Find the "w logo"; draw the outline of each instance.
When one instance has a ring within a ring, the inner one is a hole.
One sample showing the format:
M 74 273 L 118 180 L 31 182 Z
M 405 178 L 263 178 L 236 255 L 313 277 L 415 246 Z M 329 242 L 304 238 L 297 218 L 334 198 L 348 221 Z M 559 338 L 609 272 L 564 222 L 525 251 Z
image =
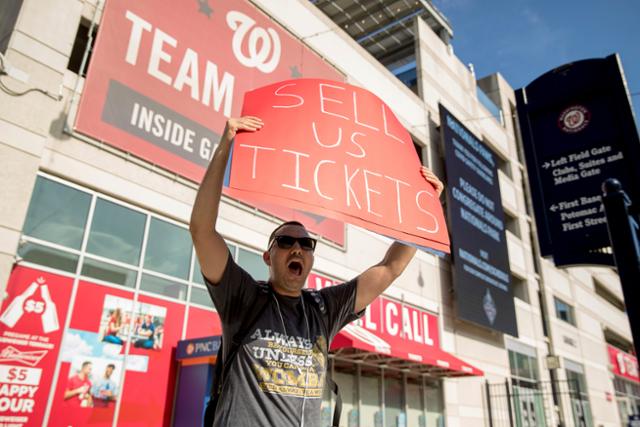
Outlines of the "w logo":
M 230 11 L 227 15 L 226 20 L 229 27 L 234 33 L 232 41 L 232 49 L 234 54 L 240 63 L 245 66 L 251 68 L 256 68 L 266 74 L 272 72 L 277 66 L 279 62 L 281 51 L 281 46 L 278 34 L 274 29 L 270 28 L 255 27 L 255 21 L 246 15 L 237 11 Z M 242 49 L 246 44 L 246 50 Z

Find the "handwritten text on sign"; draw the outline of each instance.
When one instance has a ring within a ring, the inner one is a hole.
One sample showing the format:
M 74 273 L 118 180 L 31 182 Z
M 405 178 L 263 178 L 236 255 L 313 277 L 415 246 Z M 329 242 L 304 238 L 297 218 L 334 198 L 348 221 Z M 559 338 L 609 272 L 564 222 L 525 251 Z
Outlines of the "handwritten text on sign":
M 420 162 L 409 135 L 386 105 L 378 98 L 366 90 L 349 85 L 326 80 L 302 79 L 282 82 L 246 93 L 243 111 L 243 115 L 254 115 L 263 119 L 264 125 L 260 131 L 253 133 L 240 133 L 236 139 L 233 155 L 230 187 L 262 194 L 289 204 L 296 202 L 308 210 L 352 222 L 386 235 L 441 250 L 448 250 L 448 238 L 441 207 L 433 188 L 419 174 Z

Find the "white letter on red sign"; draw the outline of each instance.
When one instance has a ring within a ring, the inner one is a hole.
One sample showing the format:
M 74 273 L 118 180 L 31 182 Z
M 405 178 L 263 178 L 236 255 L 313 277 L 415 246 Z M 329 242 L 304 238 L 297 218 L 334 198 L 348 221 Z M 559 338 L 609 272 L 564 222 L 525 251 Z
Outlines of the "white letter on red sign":
M 252 165 L 252 179 L 256 179 L 257 161 L 257 156 L 258 150 L 276 151 L 275 150 L 274 148 L 257 146 L 244 144 L 241 144 L 238 146 L 246 148 L 253 148 L 254 150 L 253 160 Z
M 150 23 L 139 17 L 130 11 L 127 10 L 125 16 L 133 23 L 129 40 L 126 56 L 125 58 L 126 62 L 132 65 L 136 65 L 142 34 L 142 31 L 151 31 L 152 27 Z
M 163 51 L 163 46 L 167 44 L 173 47 L 177 47 L 177 40 L 156 27 L 154 35 L 149 62 L 147 70 L 149 74 L 166 84 L 171 86 L 172 82 L 171 77 L 163 72 L 159 68 L 161 62 L 171 63 L 171 56 L 167 52 Z
M 314 182 L 316 191 L 318 195 L 328 200 L 333 200 L 333 198 L 326 195 L 322 193 L 319 187 L 319 178 L 318 178 L 320 166 L 327 163 L 335 164 L 337 162 L 330 160 L 322 160 L 318 162 L 314 171 Z
M 417 226 L 416 228 L 426 233 L 430 233 L 434 234 L 439 231 L 439 226 L 438 222 L 436 218 L 433 214 L 422 208 L 419 202 L 420 197 L 422 194 L 426 194 L 431 197 L 434 197 L 428 191 L 422 190 L 416 194 L 416 203 L 418 210 L 433 218 L 434 224 L 434 229 L 427 229 L 423 227 Z
M 296 86 L 296 83 L 291 83 L 282 86 L 275 90 L 274 94 L 277 96 L 284 97 L 286 96 L 295 98 L 298 100 L 298 104 L 284 105 L 273 105 L 272 108 L 293 108 L 298 107 L 304 104 L 304 98 L 298 95 L 287 93 L 281 93 L 280 91 L 285 88 L 291 86 Z
M 321 112 L 348 120 L 348 117 L 344 116 L 340 114 L 328 111 L 325 108 L 325 101 L 329 102 L 333 102 L 339 104 L 343 104 L 343 102 L 337 99 L 329 98 L 324 96 L 323 87 L 329 87 L 342 90 L 344 91 L 346 89 L 343 87 L 322 83 L 319 85 L 320 97 L 320 102 Z
M 391 318 L 391 312 L 393 312 L 393 316 L 398 316 L 398 310 L 395 304 L 391 302 L 388 302 L 385 308 L 385 318 L 386 328 L 387 332 L 393 336 L 397 336 L 399 330 L 399 326 L 395 320 Z

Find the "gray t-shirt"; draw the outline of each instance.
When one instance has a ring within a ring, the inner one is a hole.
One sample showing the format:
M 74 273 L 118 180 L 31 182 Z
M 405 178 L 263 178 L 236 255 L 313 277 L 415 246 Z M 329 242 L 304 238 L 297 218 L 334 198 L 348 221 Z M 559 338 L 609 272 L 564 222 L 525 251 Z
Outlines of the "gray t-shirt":
M 269 298 L 268 304 L 257 322 L 251 327 L 230 367 L 228 375 L 224 382 L 213 426 L 277 426 L 281 427 L 301 425 L 301 415 L 304 410 L 304 427 L 320 426 L 322 397 L 327 367 L 328 345 L 341 328 L 358 317 L 354 312 L 356 292 L 356 280 L 320 290 L 326 309 L 325 313 L 321 312 L 320 305 L 308 297 L 286 297 L 271 291 L 267 296 L 261 294 L 256 281 L 229 257 L 221 282 L 216 287 L 206 281 L 222 323 L 224 348 L 224 355 L 228 353 L 228 345 L 240 327 L 242 318 L 254 308 L 258 298 Z

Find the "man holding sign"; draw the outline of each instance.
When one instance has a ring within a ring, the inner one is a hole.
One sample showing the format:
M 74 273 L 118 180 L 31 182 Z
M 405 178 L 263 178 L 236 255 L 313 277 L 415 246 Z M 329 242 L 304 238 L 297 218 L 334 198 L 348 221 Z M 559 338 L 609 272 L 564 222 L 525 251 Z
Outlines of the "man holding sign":
M 241 342 L 241 346 L 222 381 L 221 397 L 217 406 L 214 426 L 319 426 L 321 421 L 320 410 L 326 373 L 329 344 L 340 329 L 363 313 L 366 306 L 382 293 L 404 270 L 416 252 L 415 248 L 396 241 L 392 244 L 381 261 L 347 283 L 323 289 L 314 295 L 302 291 L 313 265 L 316 240 L 311 238 L 303 225 L 296 222 L 287 222 L 274 229 L 262 258 L 269 268 L 268 304 Z M 261 286 L 233 260 L 223 238 L 216 230 L 216 225 L 226 165 L 230 154 L 231 142 L 239 131 L 256 132 L 262 128 L 263 122 L 257 117 L 246 116 L 238 119 L 229 119 L 218 147 L 198 191 L 191 218 L 190 229 L 196 251 L 208 288 L 221 319 L 223 330 L 223 358 L 228 355 L 229 343 L 241 327 L 242 320 L 254 311 L 258 300 L 264 297 Z M 444 185 L 424 166 L 420 171 L 439 196 Z

